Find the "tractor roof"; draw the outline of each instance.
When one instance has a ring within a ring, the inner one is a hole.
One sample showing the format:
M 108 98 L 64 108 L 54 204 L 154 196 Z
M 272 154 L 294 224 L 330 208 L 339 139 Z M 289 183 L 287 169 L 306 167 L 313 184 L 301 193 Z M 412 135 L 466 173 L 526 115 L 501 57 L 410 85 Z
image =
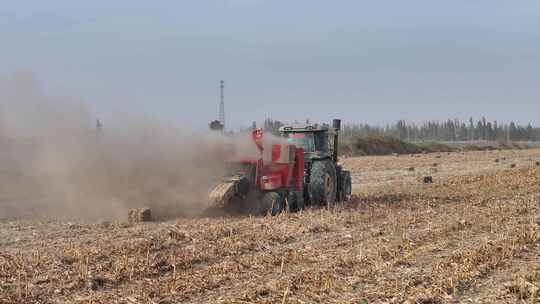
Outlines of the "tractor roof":
M 302 124 L 296 123 L 289 125 L 285 125 L 279 128 L 280 133 L 281 132 L 320 132 L 329 131 L 330 129 L 329 125 L 325 124 L 319 125 L 321 124 L 316 124 L 306 123 Z

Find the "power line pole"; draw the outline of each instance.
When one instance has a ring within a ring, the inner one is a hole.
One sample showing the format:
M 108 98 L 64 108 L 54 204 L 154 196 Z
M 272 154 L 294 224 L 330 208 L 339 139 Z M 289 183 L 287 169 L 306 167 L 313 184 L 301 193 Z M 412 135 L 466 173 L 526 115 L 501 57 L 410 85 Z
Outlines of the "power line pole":
M 219 119 L 224 129 L 225 127 L 225 113 L 224 94 L 224 82 L 222 79 L 220 82 L 220 102 L 219 115 Z

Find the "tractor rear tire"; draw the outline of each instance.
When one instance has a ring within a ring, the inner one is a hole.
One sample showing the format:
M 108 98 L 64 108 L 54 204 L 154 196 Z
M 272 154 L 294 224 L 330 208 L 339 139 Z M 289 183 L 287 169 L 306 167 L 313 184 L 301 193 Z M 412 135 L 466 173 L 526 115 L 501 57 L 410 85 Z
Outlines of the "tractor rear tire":
M 342 183 L 340 191 L 341 195 L 341 201 L 345 202 L 350 200 L 352 193 L 352 184 L 351 175 L 349 171 L 342 171 Z
M 276 192 L 265 192 L 259 202 L 257 207 L 256 214 L 264 216 L 269 214 L 273 216 L 277 215 L 283 211 L 285 204 L 284 197 L 280 193 Z
M 336 200 L 337 186 L 337 182 L 336 169 L 334 163 L 330 160 L 322 160 L 320 161 L 314 161 L 311 168 L 310 182 L 308 186 L 309 197 L 312 204 L 330 207 L 333 206 Z
M 288 197 L 289 208 L 289 212 L 298 212 L 303 209 L 304 209 L 304 202 L 303 193 L 291 192 Z

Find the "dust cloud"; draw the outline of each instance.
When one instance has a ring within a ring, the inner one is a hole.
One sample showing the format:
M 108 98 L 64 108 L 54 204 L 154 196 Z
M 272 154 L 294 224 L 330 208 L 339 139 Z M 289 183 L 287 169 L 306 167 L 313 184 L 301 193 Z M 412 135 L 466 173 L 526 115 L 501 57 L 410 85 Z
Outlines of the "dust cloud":
M 210 189 L 223 175 L 225 170 L 222 159 L 222 149 L 226 141 L 221 134 L 196 132 L 147 118 L 124 115 L 104 122 L 101 128 L 97 127 L 96 122 L 87 106 L 82 101 L 75 99 L 49 98 L 43 93 L 34 77 L 27 72 L 0 78 L 0 218 L 39 217 L 90 219 L 112 219 L 125 218 L 128 209 L 136 207 L 151 207 L 153 215 L 160 218 L 197 215 L 205 208 L 204 202 Z

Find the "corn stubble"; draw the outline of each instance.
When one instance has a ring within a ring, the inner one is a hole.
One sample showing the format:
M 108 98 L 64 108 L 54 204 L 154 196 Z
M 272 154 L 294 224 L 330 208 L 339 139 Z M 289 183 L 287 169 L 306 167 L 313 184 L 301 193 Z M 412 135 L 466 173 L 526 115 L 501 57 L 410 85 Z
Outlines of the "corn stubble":
M 387 178 L 392 187 L 365 184 L 347 205 L 332 210 L 310 209 L 300 213 L 261 218 L 248 217 L 181 219 L 175 221 L 129 224 L 118 222 L 91 224 L 67 224 L 59 222 L 1 222 L 0 230 L 21 232 L 21 239 L 0 243 L 0 303 L 456 303 L 460 302 L 507 303 L 536 303 L 540 301 L 540 170 L 532 163 L 527 164 L 522 153 L 540 155 L 540 151 L 518 152 L 513 161 L 521 165 L 513 169 L 493 163 L 493 158 L 483 160 L 481 155 L 473 153 L 446 155 L 437 160 L 442 164 L 435 183 L 426 186 L 414 176 L 404 181 Z M 346 164 L 353 168 L 357 185 L 361 182 L 362 168 L 368 168 L 375 176 L 384 180 L 383 171 L 415 166 L 420 175 L 432 165 L 434 156 L 426 155 L 419 158 L 392 158 L 391 164 L 384 158 L 348 159 Z M 487 167 L 468 174 L 447 171 L 460 162 L 467 168 L 480 162 Z M 39 229 L 41 238 L 24 232 Z

